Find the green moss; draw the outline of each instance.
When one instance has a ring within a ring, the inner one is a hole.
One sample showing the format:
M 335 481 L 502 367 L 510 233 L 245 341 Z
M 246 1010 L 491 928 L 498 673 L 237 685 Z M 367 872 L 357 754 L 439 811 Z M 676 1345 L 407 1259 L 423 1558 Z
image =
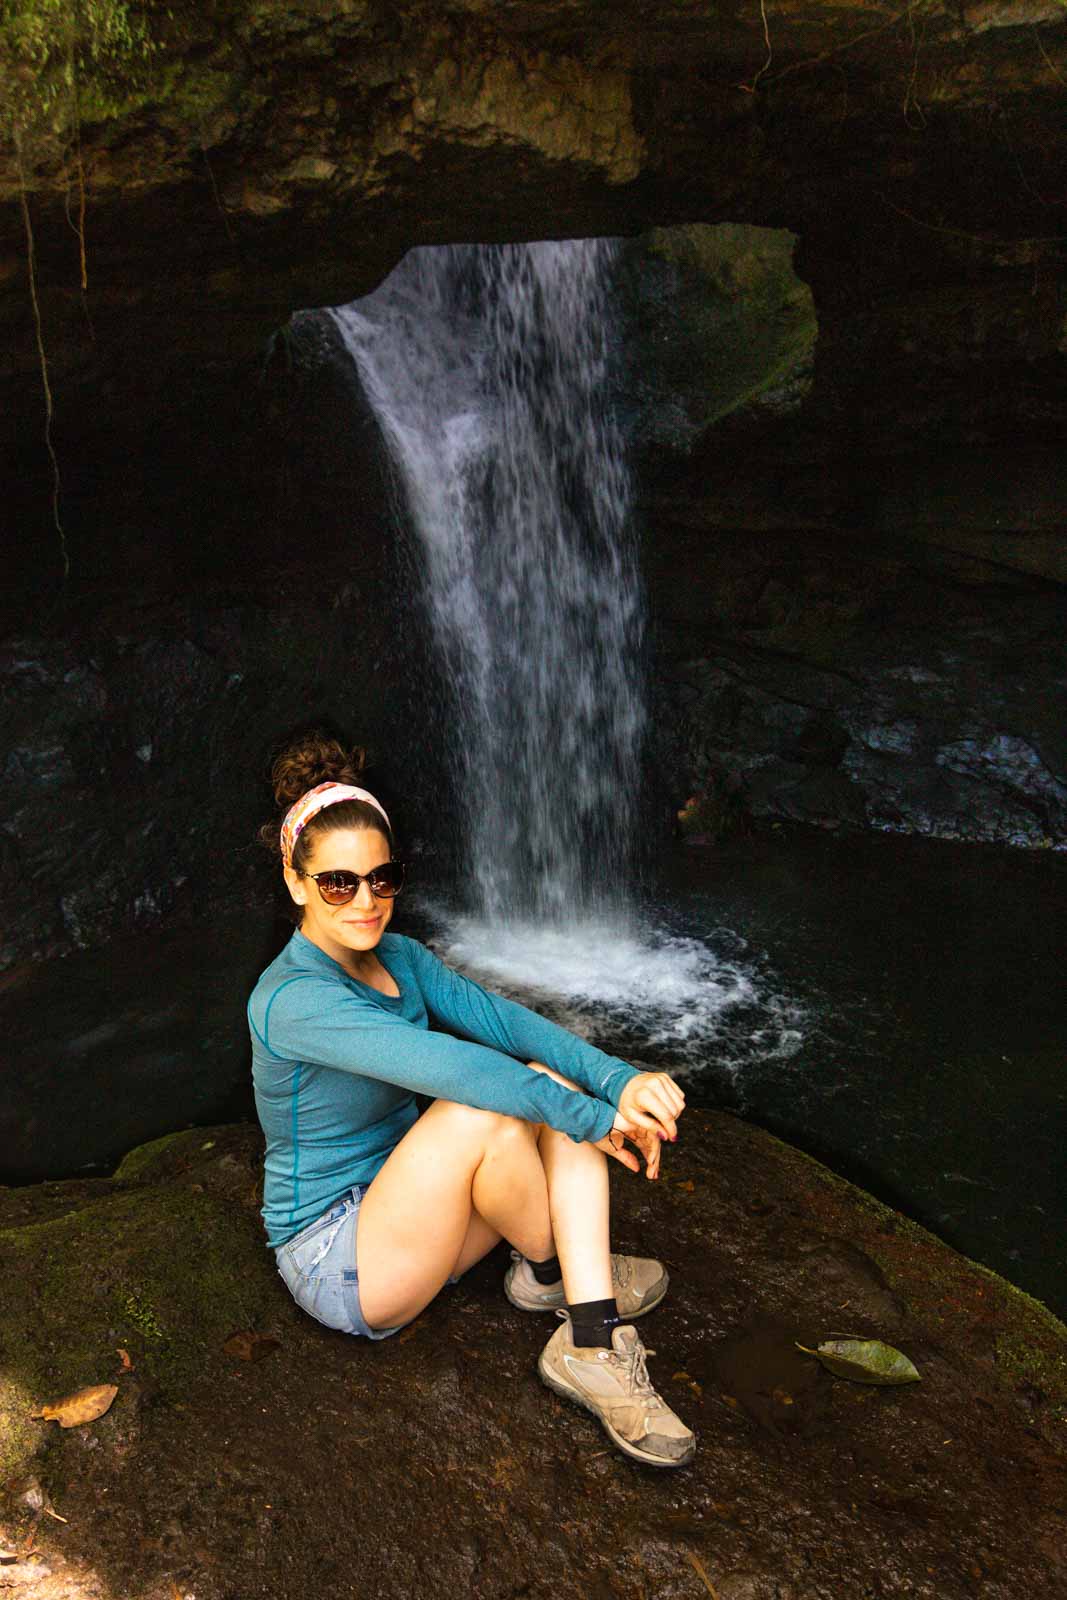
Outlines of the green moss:
M 41 1425 L 28 1423 L 27 1411 L 87 1384 L 118 1381 L 118 1347 L 128 1350 L 140 1381 L 171 1400 L 210 1375 L 226 1336 L 238 1328 L 259 1327 L 277 1305 L 277 1284 L 256 1221 L 244 1211 L 209 1194 L 174 1184 L 160 1183 L 110 1195 L 70 1214 L 0 1231 L 0 1281 L 19 1288 L 0 1302 L 0 1477 L 11 1475 L 41 1438 Z
M 167 103 L 169 109 L 185 122 L 199 127 L 214 113 L 234 98 L 241 85 L 236 73 L 213 67 L 192 67 L 181 60 L 167 64 L 159 73 L 153 86 L 153 98 Z M 250 103 L 246 101 L 241 109 L 247 111 Z
M 785 1164 L 799 1167 L 850 1207 L 868 1215 L 875 1227 L 859 1241 L 906 1303 L 934 1323 L 964 1325 L 977 1323 L 994 1329 L 997 1370 L 1014 1388 L 1024 1382 L 1033 1383 L 1056 1407 L 1067 1407 L 1067 1328 L 1045 1305 L 986 1266 L 965 1257 L 917 1223 L 901 1215 L 805 1153 L 764 1133 L 785 1157 Z
M 143 99 L 148 61 L 157 48 L 146 17 L 152 0 L 131 3 L 127 0 L 4 0 L 0 8 L 0 85 L 5 123 L 22 138 L 63 133 L 81 121 L 100 120 L 118 115 Z
M 165 1335 L 154 1308 L 143 1291 L 136 1287 L 125 1291 L 120 1291 L 116 1298 L 120 1317 L 125 1319 L 128 1325 L 145 1339 L 162 1340 Z
M 161 1167 L 163 1157 L 181 1151 L 185 1145 L 191 1146 L 190 1152 L 204 1142 L 204 1135 L 198 1130 L 182 1130 L 162 1136 L 139 1146 L 128 1152 L 114 1173 L 115 1180 L 126 1181 L 142 1180 Z
M 623 286 L 636 336 L 635 357 L 643 385 L 669 395 L 676 420 L 659 422 L 680 443 L 742 407 L 776 394 L 780 403 L 795 403 L 808 386 L 818 320 L 810 288 L 793 271 L 794 236 L 785 230 L 725 224 L 695 224 L 653 229 L 624 254 L 630 275 Z
M 1067 1407 L 1067 1353 L 1051 1351 L 1036 1343 L 1024 1327 L 1004 1332 L 996 1336 L 996 1357 L 998 1365 L 1015 1381 L 1033 1384 L 1061 1407 Z M 1044 1310 L 1035 1302 L 1030 1304 L 1038 1310 Z
M 27 1386 L 0 1370 L 0 1484 L 17 1477 L 24 1464 L 34 1453 L 41 1441 L 42 1423 L 30 1420 L 30 1412 L 36 1408 L 34 1395 Z

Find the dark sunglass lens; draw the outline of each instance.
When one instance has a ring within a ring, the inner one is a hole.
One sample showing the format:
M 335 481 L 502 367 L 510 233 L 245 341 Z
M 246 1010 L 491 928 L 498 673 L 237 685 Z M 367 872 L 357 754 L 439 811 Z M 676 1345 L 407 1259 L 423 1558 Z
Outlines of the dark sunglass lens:
M 323 898 L 329 903 L 338 905 L 346 903 L 354 897 L 358 888 L 358 882 L 353 874 L 345 871 L 337 871 L 324 874 L 318 878 L 319 887 Z
M 389 862 L 369 874 L 369 882 L 375 895 L 388 898 L 396 895 L 402 887 L 404 878 L 404 866 L 398 862 Z

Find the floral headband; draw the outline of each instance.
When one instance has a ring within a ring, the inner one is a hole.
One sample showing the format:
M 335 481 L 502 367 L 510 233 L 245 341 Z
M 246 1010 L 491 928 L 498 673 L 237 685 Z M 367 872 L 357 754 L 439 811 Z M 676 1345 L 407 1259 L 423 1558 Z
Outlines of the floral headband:
M 333 804 L 352 799 L 360 800 L 371 805 L 380 813 L 391 832 L 388 815 L 374 796 L 360 788 L 333 782 L 328 782 L 319 785 L 307 792 L 290 807 L 282 823 L 280 834 L 281 852 L 284 866 L 291 867 L 297 840 L 307 824 L 319 811 Z

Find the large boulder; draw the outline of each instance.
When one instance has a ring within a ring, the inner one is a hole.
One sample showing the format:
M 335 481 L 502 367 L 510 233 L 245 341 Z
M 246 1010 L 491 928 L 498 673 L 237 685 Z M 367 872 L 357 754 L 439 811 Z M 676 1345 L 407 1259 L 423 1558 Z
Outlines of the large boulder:
M 1054 1600 L 1067 1580 L 1057 1514 L 1067 1396 L 1067 1331 L 1036 1303 L 776 1139 L 726 1115 L 694 1112 L 657 1188 L 622 1175 L 614 1188 L 619 1246 L 662 1255 L 673 1275 L 669 1300 L 644 1327 L 657 1385 L 697 1430 L 701 1446 L 691 1469 L 651 1477 L 614 1452 L 589 1416 L 570 1410 L 538 1384 L 534 1361 L 553 1324 L 512 1309 L 501 1294 L 502 1259 L 490 1258 L 395 1338 L 373 1345 L 324 1330 L 297 1310 L 275 1274 L 256 1219 L 261 1136 L 249 1126 L 189 1131 L 131 1153 L 112 1179 L 0 1191 L 3 1506 L 0 1541 L 18 1555 L 35 1527 L 34 1555 L 0 1571 L 30 1596 L 122 1594 L 128 1600 L 189 1592 L 204 1600 L 350 1596 L 488 1594 L 689 1597 L 704 1587 L 731 1600 L 830 1600 L 866 1596 Z M 835 1332 L 883 1338 L 913 1358 L 922 1380 L 902 1388 L 872 1388 L 831 1376 L 804 1348 Z M 104 1418 L 64 1432 L 27 1414 L 82 1385 L 111 1381 L 120 1393 Z

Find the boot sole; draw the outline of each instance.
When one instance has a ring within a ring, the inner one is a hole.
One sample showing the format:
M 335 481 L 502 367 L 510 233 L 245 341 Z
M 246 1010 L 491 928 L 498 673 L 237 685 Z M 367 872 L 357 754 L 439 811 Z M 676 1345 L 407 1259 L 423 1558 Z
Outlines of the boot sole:
M 538 1363 L 538 1371 L 543 1383 L 560 1397 L 586 1410 L 596 1418 L 614 1445 L 626 1456 L 644 1465 L 659 1468 L 675 1468 L 685 1466 L 693 1460 L 696 1452 L 696 1441 L 694 1440 L 687 1454 L 679 1458 L 658 1458 L 638 1449 L 614 1430 L 607 1420 L 583 1394 L 560 1379 L 548 1369 L 542 1357 Z
M 628 1324 L 646 1315 L 658 1306 L 665 1297 L 669 1286 L 669 1274 L 665 1273 L 655 1297 L 647 1302 L 641 1307 L 626 1314 L 622 1320 Z M 506 1277 L 504 1287 L 505 1295 L 509 1302 L 518 1309 L 529 1312 L 553 1312 L 565 1309 L 563 1301 L 557 1306 L 533 1305 L 525 1303 L 513 1295 L 510 1283 Z

